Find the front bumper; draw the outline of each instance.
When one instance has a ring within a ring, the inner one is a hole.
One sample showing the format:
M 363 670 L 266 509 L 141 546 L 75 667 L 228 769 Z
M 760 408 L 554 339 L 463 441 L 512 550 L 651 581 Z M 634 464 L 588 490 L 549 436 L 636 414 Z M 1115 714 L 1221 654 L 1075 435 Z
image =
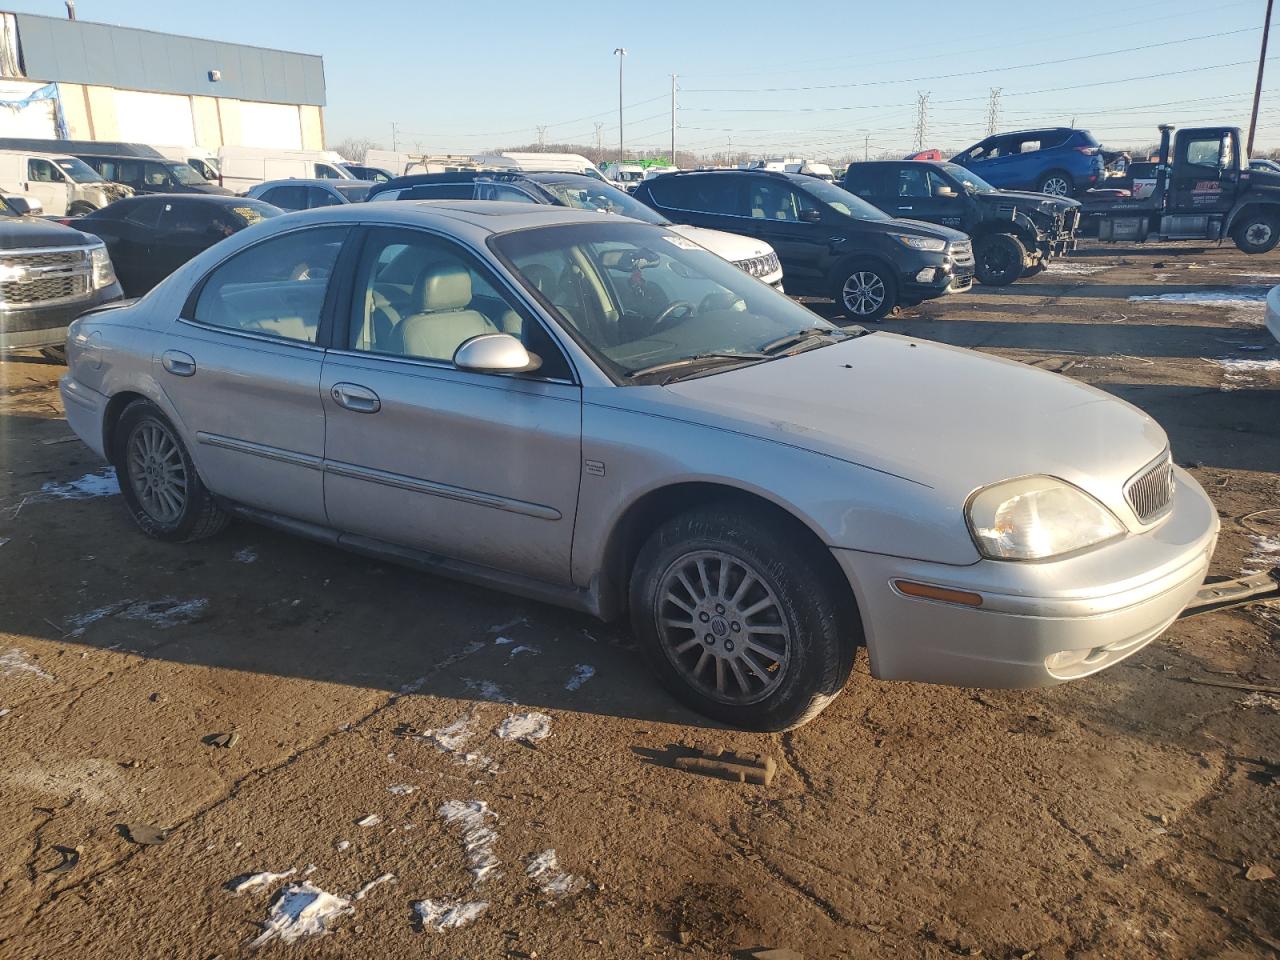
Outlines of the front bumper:
M 1056 561 L 1019 563 L 983 560 L 968 566 L 954 566 L 839 549 L 832 550 L 853 587 L 862 616 L 872 673 L 880 678 L 984 687 L 1043 687 L 1089 675 L 1120 661 L 1159 636 L 1176 618 L 1202 585 L 1218 535 L 1218 514 L 1206 495 L 1186 472 L 1176 468 L 1177 486 L 1171 510 L 1156 527 L 1094 550 Z M 981 595 L 983 605 L 975 607 L 905 596 L 893 584 L 900 579 Z
M 124 293 L 117 281 L 94 292 L 81 300 L 49 306 L 35 305 L 18 309 L 6 309 L 0 306 L 0 350 L 30 349 L 54 346 L 66 346 L 68 326 L 82 313 L 101 304 L 121 299 Z

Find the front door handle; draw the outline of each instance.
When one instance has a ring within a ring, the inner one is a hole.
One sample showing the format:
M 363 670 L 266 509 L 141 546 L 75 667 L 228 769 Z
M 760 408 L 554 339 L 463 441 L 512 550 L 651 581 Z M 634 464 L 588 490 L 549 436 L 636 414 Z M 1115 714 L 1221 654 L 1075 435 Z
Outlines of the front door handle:
M 168 350 L 163 353 L 161 359 L 163 368 L 168 372 L 177 376 L 188 377 L 195 375 L 197 367 L 194 358 L 185 352 L 174 350 Z
M 901 205 L 897 208 L 900 210 L 904 210 L 908 211 L 913 210 L 912 206 L 905 205 Z
M 369 414 L 377 413 L 380 409 L 380 399 L 374 391 L 366 387 L 350 383 L 340 382 L 333 385 L 331 389 L 331 395 L 336 403 L 345 409 L 355 412 Z

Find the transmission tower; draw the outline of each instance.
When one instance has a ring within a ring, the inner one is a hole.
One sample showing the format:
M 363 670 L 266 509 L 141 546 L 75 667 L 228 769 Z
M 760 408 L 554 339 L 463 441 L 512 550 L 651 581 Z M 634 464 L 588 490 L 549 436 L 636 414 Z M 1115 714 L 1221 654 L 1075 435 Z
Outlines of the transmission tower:
M 990 89 L 990 94 L 987 123 L 987 136 L 995 135 L 999 122 L 999 117 L 1001 88 L 994 87 Z
M 915 136 L 915 148 L 918 152 L 923 149 L 927 136 L 928 103 L 930 93 L 926 91 L 918 93 L 917 116 Z
M 547 125 L 536 125 L 537 135 L 537 139 L 539 151 L 542 151 L 545 147 L 545 140 L 548 127 Z

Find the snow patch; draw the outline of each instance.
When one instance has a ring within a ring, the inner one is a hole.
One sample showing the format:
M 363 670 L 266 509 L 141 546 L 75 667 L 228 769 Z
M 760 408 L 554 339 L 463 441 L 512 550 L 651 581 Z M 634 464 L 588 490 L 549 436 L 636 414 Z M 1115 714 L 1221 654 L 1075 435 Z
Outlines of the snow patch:
M 1063 275 L 1092 275 L 1110 269 L 1110 265 L 1094 265 L 1072 262 L 1051 261 L 1043 273 Z
M 503 636 L 499 636 L 494 639 L 494 645 L 506 645 L 511 644 L 515 641 L 511 638 Z
M 521 644 L 512 648 L 508 656 L 508 661 L 523 653 L 527 653 L 533 655 L 540 655 L 542 650 L 538 647 L 533 645 L 525 645 Z
M 498 818 L 489 808 L 486 802 L 476 800 L 468 801 L 450 800 L 441 805 L 437 812 L 438 816 L 447 823 L 461 827 L 463 846 L 473 878 L 473 884 L 477 886 L 498 869 L 499 861 L 492 850 L 499 836 L 489 825 L 490 821 L 496 823 Z
M 1206 291 L 1204 292 L 1186 292 L 1146 295 L 1135 295 L 1127 297 L 1129 301 L 1143 302 L 1188 303 L 1233 308 L 1252 307 L 1265 302 L 1267 292 L 1233 291 Z
M 529 858 L 526 867 L 526 875 L 536 883 L 543 894 L 554 899 L 560 899 L 578 892 L 587 884 L 584 878 L 561 871 L 555 849 L 547 849 Z
M 287 884 L 279 893 L 271 906 L 261 934 L 249 944 L 253 948 L 259 948 L 275 939 L 287 944 L 301 939 L 324 934 L 338 918 L 353 911 L 350 900 L 324 891 L 308 881 Z
M 1280 359 L 1257 360 L 1229 358 L 1215 359 L 1214 362 L 1228 371 L 1238 373 L 1261 372 L 1280 372 Z
M 43 484 L 37 496 L 39 500 L 80 500 L 121 494 L 114 467 L 105 467 L 97 473 L 86 475 L 78 479 L 64 482 L 50 481 Z
M 343 839 L 337 841 L 335 845 L 336 850 L 340 852 L 344 852 L 349 849 L 351 845 L 350 841 Z
M 413 907 L 425 928 L 439 932 L 464 926 L 479 918 L 489 906 L 488 902 L 480 901 L 464 902 L 448 900 L 428 900 L 414 902 Z
M 382 822 L 382 818 L 377 814 L 370 814 L 355 821 L 356 825 L 362 827 L 371 827 L 376 826 Z
M 87 627 L 108 617 L 118 617 L 128 620 L 146 622 L 164 630 L 177 625 L 195 623 L 206 618 L 210 600 L 203 598 L 180 600 L 171 596 L 157 600 L 149 601 L 121 600 L 68 618 L 67 622 L 72 628 L 68 636 L 77 637 L 83 635 Z
M 37 666 L 26 652 L 14 646 L 0 656 L 0 677 L 10 677 L 25 674 L 30 674 L 45 680 L 53 680 L 52 675 Z
M 468 689 L 474 690 L 482 699 L 497 703 L 514 704 L 514 700 L 510 698 L 500 686 L 492 681 L 469 678 L 464 678 L 464 683 Z
M 593 666 L 586 664 L 577 664 L 574 668 L 573 674 L 565 684 L 564 688 L 569 691 L 575 691 L 579 689 L 588 681 L 594 677 L 596 671 Z
M 1268 570 L 1280 562 L 1280 536 L 1267 536 L 1251 533 L 1250 538 L 1253 543 L 1253 550 L 1244 562 L 1244 575 L 1251 575 Z
M 11 542 L 11 538 L 5 537 L 0 537 L 0 547 L 4 546 Z
M 463 749 L 474 734 L 472 714 L 466 714 L 447 727 L 424 731 L 419 737 L 430 743 L 439 751 L 451 755 L 455 762 L 468 766 L 477 766 L 489 772 L 496 772 L 496 766 L 491 758 L 474 752 L 467 752 Z
M 417 789 L 414 786 L 406 784 L 389 785 L 387 789 L 390 794 L 401 796 L 413 793 Z
M 1237 702 L 1237 706 L 1244 708 L 1264 708 L 1273 713 L 1280 713 L 1280 697 L 1265 694 L 1261 692 L 1254 692 Z
M 255 547 L 249 546 L 235 552 L 232 557 L 234 562 L 246 564 L 252 564 L 258 560 L 258 555 Z
M 549 736 L 551 731 L 551 719 L 548 715 L 538 712 L 521 713 L 508 716 L 496 729 L 495 734 L 500 738 L 506 740 L 540 740 Z
M 380 876 L 364 884 L 354 895 L 353 899 L 357 901 L 363 900 L 368 893 L 376 887 L 382 884 L 396 881 L 396 876 L 391 873 L 385 873 Z
M 234 894 L 238 894 L 272 884 L 291 876 L 296 870 L 292 868 L 284 872 L 276 873 L 267 871 L 239 876 L 228 883 L 228 889 Z

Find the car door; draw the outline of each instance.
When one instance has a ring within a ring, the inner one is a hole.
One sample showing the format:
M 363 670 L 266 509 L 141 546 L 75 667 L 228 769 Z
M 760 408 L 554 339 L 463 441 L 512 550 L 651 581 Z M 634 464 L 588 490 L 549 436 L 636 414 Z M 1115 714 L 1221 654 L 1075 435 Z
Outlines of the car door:
M 294 211 L 307 209 L 307 195 L 305 187 L 293 185 L 272 187 L 257 198 L 274 205 L 285 211 Z
M 178 415 L 202 479 L 218 495 L 257 509 L 316 524 L 326 523 L 322 470 L 325 437 L 324 412 L 319 393 L 325 341 L 329 328 L 327 308 L 334 268 L 349 228 L 321 224 L 278 234 L 245 248 L 219 264 L 194 288 L 178 318 L 157 337 L 153 361 L 156 379 Z
M 347 534 L 387 542 L 564 586 L 570 583 L 570 555 L 581 468 L 581 394 L 564 357 L 532 312 L 471 253 L 449 239 L 421 231 L 382 227 L 369 229 L 363 244 L 344 339 L 326 358 L 321 386 L 326 422 L 324 493 L 330 524 Z M 469 337 L 494 331 L 515 334 L 544 359 L 541 369 L 529 375 L 495 375 L 455 369 L 451 361 L 455 349 Z
M 745 198 L 747 217 L 741 220 L 735 231 L 761 239 L 773 247 L 782 265 L 784 275 L 790 285 L 807 290 L 825 284 L 830 259 L 831 231 L 823 227 L 823 207 L 784 179 L 765 176 L 747 177 Z
M 1006 187 L 1016 184 L 1018 156 L 1016 152 L 1018 140 L 1017 136 L 1005 136 L 988 139 L 965 155 L 963 165 L 972 170 L 993 186 Z
M 166 277 L 198 254 L 235 231 L 220 216 L 222 209 L 220 204 L 203 202 L 199 200 L 166 200 L 162 201 L 158 225 L 154 236 L 150 258 L 153 285 Z
M 1171 211 L 1179 213 L 1221 213 L 1229 211 L 1234 203 L 1238 188 L 1238 147 L 1233 131 L 1190 134 L 1177 140 L 1171 172 Z
M 935 168 L 922 164 L 903 164 L 898 167 L 892 181 L 897 196 L 892 205 L 882 208 L 896 217 L 924 221 L 960 229 L 963 222 L 963 198 L 957 185 L 950 183 Z
M 343 200 L 332 191 L 322 187 L 313 186 L 304 188 L 306 193 L 306 209 L 312 209 L 343 204 Z
M 36 157 L 27 157 L 27 180 L 24 189 L 41 201 L 45 215 L 60 216 L 66 214 L 69 204 L 68 198 L 70 189 L 66 176 L 57 166 L 47 159 Z

